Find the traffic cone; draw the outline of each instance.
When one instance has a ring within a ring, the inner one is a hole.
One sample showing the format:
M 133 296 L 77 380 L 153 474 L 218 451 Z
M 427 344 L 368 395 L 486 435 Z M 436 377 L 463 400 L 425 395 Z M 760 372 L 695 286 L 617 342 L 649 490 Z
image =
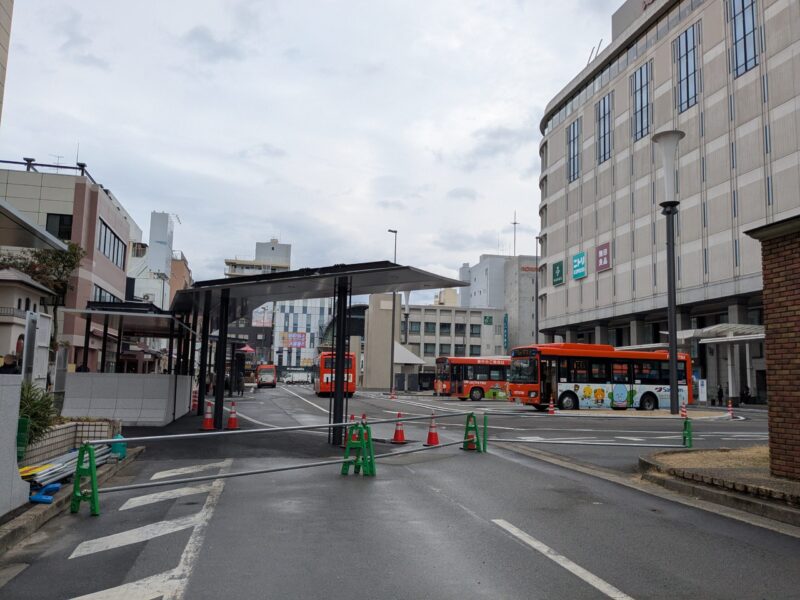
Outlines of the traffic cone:
M 349 422 L 350 420 L 351 441 L 356 442 L 358 441 L 358 431 L 353 427 L 355 424 L 355 419 L 354 414 L 351 414 L 350 417 Z
M 554 396 L 555 395 L 551 394 L 549 402 L 547 414 L 550 415 L 555 415 Z
M 229 417 L 225 429 L 230 430 L 236 430 L 240 429 L 238 422 L 238 417 L 236 409 L 236 402 L 234 399 L 231 404 L 231 408 L 229 413 Z
M 685 402 L 681 404 L 680 413 L 680 417 L 685 419 L 688 418 L 687 413 L 686 403 Z
M 405 439 L 403 422 L 399 420 L 396 424 L 396 427 L 393 438 L 391 441 L 392 444 L 405 444 L 407 443 Z M 397 419 L 403 418 L 401 412 L 397 412 Z
M 422 445 L 427 446 L 435 446 L 440 444 L 438 433 L 436 427 L 435 419 L 435 415 L 436 414 L 432 413 L 431 418 L 429 429 L 426 442 Z
M 477 449 L 475 437 L 474 433 L 471 432 L 467 435 L 466 446 L 463 448 L 468 451 L 476 451 Z
M 390 394 L 390 399 L 393 400 L 397 400 L 397 395 L 394 388 L 392 388 Z
M 734 417 L 732 401 L 729 397 L 727 404 L 727 411 L 730 418 L 733 419 Z
M 210 401 L 205 403 L 204 417 L 201 428 L 202 431 L 209 431 L 214 430 L 214 427 Z

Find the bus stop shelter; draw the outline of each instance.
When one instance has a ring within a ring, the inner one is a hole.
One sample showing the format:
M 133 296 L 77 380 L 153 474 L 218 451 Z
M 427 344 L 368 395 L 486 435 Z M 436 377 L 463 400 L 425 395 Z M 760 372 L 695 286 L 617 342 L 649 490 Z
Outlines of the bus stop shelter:
M 335 389 L 328 422 L 341 423 L 344 419 L 344 370 L 348 339 L 347 322 L 347 307 L 351 297 L 379 293 L 405 292 L 466 286 L 467 283 L 408 266 L 402 266 L 389 261 L 343 264 L 319 268 L 307 268 L 290 271 L 196 282 L 192 287 L 176 293 L 171 309 L 174 316 L 188 325 L 191 332 L 200 331 L 198 414 L 202 412 L 205 401 L 205 381 L 210 364 L 213 360 L 215 381 L 213 421 L 215 429 L 223 429 L 223 419 L 225 366 L 228 347 L 228 324 L 242 317 L 249 317 L 255 309 L 267 302 L 273 302 L 330 297 L 334 297 L 334 365 Z M 343 435 L 342 427 L 331 429 L 330 442 L 336 445 L 341 443 Z M 218 333 L 216 347 L 212 357 L 210 350 L 210 331 L 215 329 Z M 194 333 L 188 347 L 195 348 Z

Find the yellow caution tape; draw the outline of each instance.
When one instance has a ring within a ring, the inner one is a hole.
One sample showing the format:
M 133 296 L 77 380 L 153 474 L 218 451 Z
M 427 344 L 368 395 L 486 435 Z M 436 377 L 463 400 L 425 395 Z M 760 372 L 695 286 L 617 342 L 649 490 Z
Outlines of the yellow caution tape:
M 44 464 L 46 465 L 31 466 L 20 468 L 19 471 L 20 476 L 24 478 L 25 477 L 30 476 L 45 470 L 53 467 L 53 464 Z

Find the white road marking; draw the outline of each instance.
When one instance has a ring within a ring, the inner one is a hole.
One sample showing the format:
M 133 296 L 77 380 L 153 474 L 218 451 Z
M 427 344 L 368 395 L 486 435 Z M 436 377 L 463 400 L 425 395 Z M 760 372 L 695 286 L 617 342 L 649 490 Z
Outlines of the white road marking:
M 194 568 L 205 537 L 207 526 L 224 488 L 225 480 L 216 480 L 212 482 L 211 490 L 202 509 L 197 515 L 197 523 L 191 536 L 184 549 L 177 567 L 159 574 L 115 587 L 78 597 L 72 600 L 154 600 L 159 597 L 165 600 L 183 600 L 187 585 Z M 232 459 L 225 459 L 222 470 L 230 466 Z
M 282 389 L 293 395 L 299 399 L 307 403 L 321 411 L 327 414 L 329 412 L 327 408 L 320 407 L 320 406 L 304 398 L 298 394 L 289 389 L 284 386 L 281 386 L 281 390 Z
M 632 598 L 604 580 L 588 571 L 540 541 L 502 519 L 492 519 L 494 523 L 524 543 L 565 569 L 578 577 L 605 595 L 615 600 L 634 600 Z
M 192 495 L 209 492 L 211 489 L 211 483 L 205 483 L 194 486 L 188 486 L 140 496 L 128 499 L 118 510 L 127 510 L 159 502 Z
M 200 471 L 223 467 L 229 464 L 228 460 L 219 462 L 195 465 L 158 472 L 151 476 L 151 480 L 157 480 L 177 476 L 195 473 Z
M 645 438 L 632 437 L 622 436 L 616 436 L 615 439 L 625 440 L 639 442 L 645 441 Z
M 199 513 L 188 516 L 171 520 L 161 521 L 107 536 L 85 541 L 78 545 L 68 559 L 72 559 L 145 541 L 166 535 L 198 525 Z

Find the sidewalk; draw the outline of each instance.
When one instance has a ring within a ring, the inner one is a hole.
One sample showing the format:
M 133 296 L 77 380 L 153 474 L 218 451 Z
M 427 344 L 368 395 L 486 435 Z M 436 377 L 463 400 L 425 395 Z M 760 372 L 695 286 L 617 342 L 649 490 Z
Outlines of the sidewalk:
M 794 525 L 800 527 L 800 482 L 774 477 L 770 474 L 768 446 L 761 445 L 746 448 L 709 450 L 683 450 L 660 452 L 639 458 L 639 467 L 644 479 L 669 489 Z

